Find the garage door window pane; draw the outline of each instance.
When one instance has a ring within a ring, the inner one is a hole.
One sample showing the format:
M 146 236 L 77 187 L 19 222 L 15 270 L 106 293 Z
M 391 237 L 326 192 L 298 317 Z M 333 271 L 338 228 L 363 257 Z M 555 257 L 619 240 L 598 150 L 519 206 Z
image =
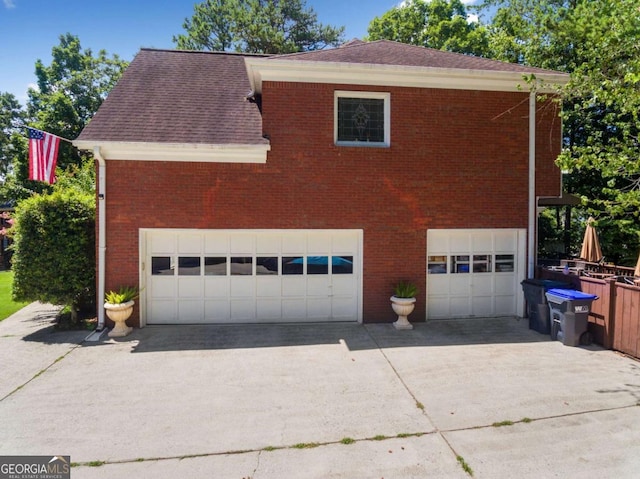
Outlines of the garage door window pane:
M 205 257 L 204 261 L 205 275 L 219 275 L 223 276 L 227 274 L 227 257 Z
M 258 257 L 256 260 L 256 275 L 277 275 L 279 270 L 278 265 L 278 257 Z
M 328 266 L 329 262 L 328 263 L 329 258 L 326 256 L 307 256 L 307 274 L 328 274 L 329 270 Z
M 452 257 L 452 267 L 451 269 L 452 273 L 470 273 L 469 264 L 470 257 L 467 255 L 457 255 Z
M 507 254 L 505 255 L 496 255 L 495 263 L 496 265 L 496 272 L 513 272 L 515 263 L 514 255 Z
M 353 256 L 332 256 L 332 274 L 353 274 Z
M 152 275 L 174 275 L 174 268 L 172 264 L 172 257 L 152 257 Z
M 199 276 L 201 271 L 201 257 L 179 257 L 178 262 L 178 275 L 183 276 Z
M 447 274 L 447 255 L 438 255 L 436 256 L 428 256 L 428 274 Z
M 492 271 L 491 259 L 492 259 L 491 255 L 473 255 L 473 273 L 486 273 Z
M 253 275 L 253 257 L 231 257 L 231 275 Z
M 282 275 L 303 275 L 303 257 L 282 257 Z

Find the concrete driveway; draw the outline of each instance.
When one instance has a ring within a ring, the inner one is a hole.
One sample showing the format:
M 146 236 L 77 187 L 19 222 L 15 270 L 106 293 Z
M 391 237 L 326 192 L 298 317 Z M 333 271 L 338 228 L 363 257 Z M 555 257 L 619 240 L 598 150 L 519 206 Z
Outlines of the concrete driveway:
M 418 324 L 413 331 L 397 331 L 389 324 L 371 325 L 343 324 L 176 326 L 146 327 L 123 339 L 84 342 L 84 332 L 55 333 L 49 325 L 56 309 L 36 303 L 0 323 L 0 455 L 71 455 L 73 478 L 151 477 L 156 478 L 416 478 L 637 477 L 640 461 L 640 363 L 600 347 L 566 347 L 528 329 L 526 321 L 509 318 L 443 321 Z

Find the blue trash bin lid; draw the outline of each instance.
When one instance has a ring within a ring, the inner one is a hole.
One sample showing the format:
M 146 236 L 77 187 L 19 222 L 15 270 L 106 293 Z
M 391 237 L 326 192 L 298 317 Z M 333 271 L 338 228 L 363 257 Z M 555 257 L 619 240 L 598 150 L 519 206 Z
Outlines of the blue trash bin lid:
M 589 299 L 593 300 L 598 299 L 598 296 L 586 293 L 580 291 L 564 289 L 549 289 L 547 293 L 555 296 L 560 297 L 566 300 L 584 300 Z

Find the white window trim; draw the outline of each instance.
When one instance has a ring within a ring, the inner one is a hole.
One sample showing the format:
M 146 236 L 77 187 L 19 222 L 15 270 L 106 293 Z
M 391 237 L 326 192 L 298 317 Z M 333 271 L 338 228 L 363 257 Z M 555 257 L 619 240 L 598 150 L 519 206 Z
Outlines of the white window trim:
M 338 146 L 376 147 L 390 147 L 390 92 L 351 91 L 337 90 L 334 93 L 334 143 Z M 384 99 L 384 142 L 379 142 L 343 141 L 338 141 L 338 98 L 355 98 L 380 99 Z

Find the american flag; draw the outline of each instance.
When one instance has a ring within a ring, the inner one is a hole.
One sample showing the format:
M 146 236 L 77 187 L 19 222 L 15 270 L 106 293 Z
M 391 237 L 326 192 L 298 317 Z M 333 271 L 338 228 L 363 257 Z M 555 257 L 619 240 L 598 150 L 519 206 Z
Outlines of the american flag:
M 29 136 L 29 179 L 33 180 L 42 181 L 51 184 L 55 183 L 55 170 L 60 139 L 59 137 L 33 128 L 28 128 Z

